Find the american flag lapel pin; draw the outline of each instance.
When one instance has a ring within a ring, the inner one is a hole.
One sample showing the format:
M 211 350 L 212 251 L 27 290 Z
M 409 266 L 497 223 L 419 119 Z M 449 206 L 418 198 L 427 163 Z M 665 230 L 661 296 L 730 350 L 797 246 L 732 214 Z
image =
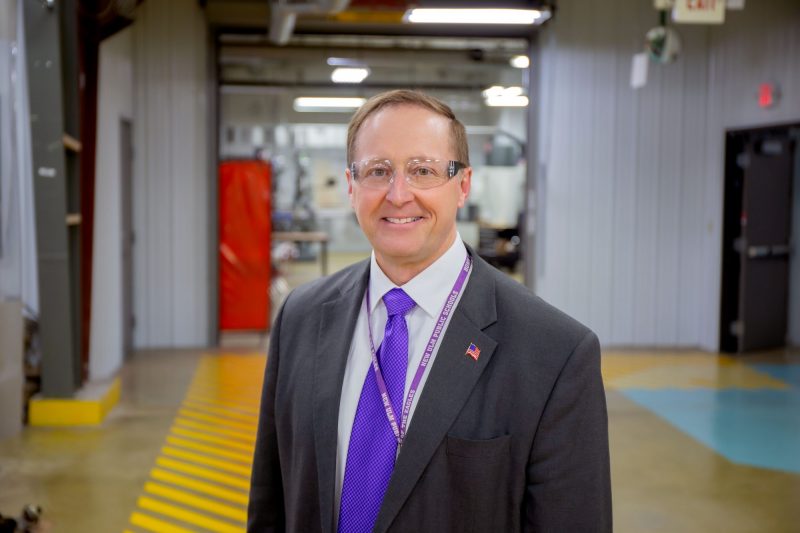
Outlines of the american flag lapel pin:
M 466 355 L 470 356 L 473 360 L 477 361 L 479 357 L 480 353 L 480 349 L 473 343 L 470 343 L 470 344 L 465 353 L 465 355 Z

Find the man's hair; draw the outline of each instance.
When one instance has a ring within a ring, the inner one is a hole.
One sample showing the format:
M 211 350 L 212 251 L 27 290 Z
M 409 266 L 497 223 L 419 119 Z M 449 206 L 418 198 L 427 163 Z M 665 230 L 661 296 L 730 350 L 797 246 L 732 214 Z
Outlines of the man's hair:
M 425 108 L 450 120 L 451 143 L 454 150 L 456 159 L 469 166 L 469 154 L 466 130 L 464 126 L 456 117 L 452 110 L 448 105 L 436 98 L 418 91 L 401 89 L 384 92 L 374 96 L 368 100 L 355 112 L 348 126 L 347 141 L 347 160 L 348 166 L 353 162 L 356 146 L 357 135 L 368 117 L 385 108 L 398 105 L 410 105 Z

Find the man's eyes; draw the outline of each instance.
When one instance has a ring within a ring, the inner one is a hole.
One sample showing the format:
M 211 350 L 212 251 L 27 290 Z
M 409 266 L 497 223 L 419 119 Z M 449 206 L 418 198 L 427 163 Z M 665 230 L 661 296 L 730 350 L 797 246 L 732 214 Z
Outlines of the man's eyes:
M 438 175 L 437 171 L 432 167 L 422 166 L 412 167 L 410 174 L 421 177 L 433 177 Z
M 366 174 L 368 177 L 383 178 L 391 175 L 391 170 L 385 167 L 373 167 L 368 170 Z

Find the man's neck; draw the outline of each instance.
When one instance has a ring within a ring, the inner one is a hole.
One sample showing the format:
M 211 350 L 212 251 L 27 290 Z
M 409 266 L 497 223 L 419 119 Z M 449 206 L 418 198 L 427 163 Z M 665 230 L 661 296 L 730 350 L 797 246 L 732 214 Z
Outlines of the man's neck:
M 416 262 L 400 262 L 384 257 L 375 252 L 375 258 L 378 265 L 386 276 L 397 286 L 402 286 L 426 269 L 444 255 L 450 248 L 456 240 L 457 236 L 455 233 L 447 245 L 440 250 L 439 253 L 422 261 Z

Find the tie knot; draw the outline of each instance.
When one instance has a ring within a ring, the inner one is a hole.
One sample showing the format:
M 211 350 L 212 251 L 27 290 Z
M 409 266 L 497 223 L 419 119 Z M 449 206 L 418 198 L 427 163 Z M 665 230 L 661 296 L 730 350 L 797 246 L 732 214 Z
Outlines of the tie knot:
M 392 316 L 400 314 L 404 315 L 416 305 L 413 299 L 401 289 L 396 288 L 389 291 L 383 296 L 383 300 L 386 306 L 388 316 Z

